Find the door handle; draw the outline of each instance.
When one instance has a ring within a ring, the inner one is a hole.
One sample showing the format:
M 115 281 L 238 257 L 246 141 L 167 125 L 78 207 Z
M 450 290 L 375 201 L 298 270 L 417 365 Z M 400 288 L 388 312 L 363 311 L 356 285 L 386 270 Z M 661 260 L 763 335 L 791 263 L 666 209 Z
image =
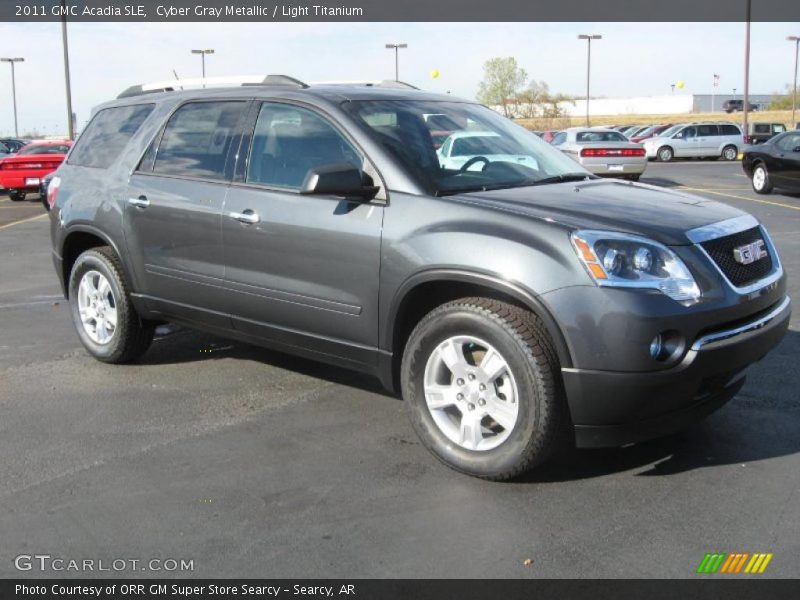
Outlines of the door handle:
M 231 212 L 227 215 L 231 218 L 243 223 L 250 224 L 254 224 L 260 222 L 260 216 L 252 210 L 248 209 L 240 213 L 238 212 Z
M 129 198 L 128 203 L 139 208 L 144 208 L 149 207 L 150 203 L 146 196 L 142 195 L 137 198 Z

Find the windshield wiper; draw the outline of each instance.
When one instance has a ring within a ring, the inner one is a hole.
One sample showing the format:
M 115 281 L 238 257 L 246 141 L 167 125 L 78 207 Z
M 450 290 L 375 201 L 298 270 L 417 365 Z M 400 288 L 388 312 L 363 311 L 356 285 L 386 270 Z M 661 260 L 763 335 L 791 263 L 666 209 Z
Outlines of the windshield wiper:
M 574 181 L 581 181 L 594 178 L 593 176 L 587 173 L 579 173 L 569 173 L 552 176 L 537 180 L 529 185 L 543 185 L 555 183 L 560 183 Z

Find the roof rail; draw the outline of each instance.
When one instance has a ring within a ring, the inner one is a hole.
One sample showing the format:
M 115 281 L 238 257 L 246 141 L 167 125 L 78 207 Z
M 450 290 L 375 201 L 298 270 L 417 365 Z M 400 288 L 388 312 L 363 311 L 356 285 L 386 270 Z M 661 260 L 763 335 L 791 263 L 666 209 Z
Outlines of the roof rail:
M 162 81 L 131 86 L 118 95 L 118 99 L 150 93 L 168 92 L 186 88 L 232 86 L 287 86 L 307 89 L 308 85 L 301 81 L 285 75 L 267 75 L 266 77 L 258 76 L 243 76 L 221 77 L 197 78 Z
M 387 88 L 410 89 L 418 90 L 419 88 L 408 83 L 394 80 L 381 80 L 367 81 L 363 80 L 349 81 L 322 81 L 312 82 L 312 85 L 350 86 L 381 87 Z

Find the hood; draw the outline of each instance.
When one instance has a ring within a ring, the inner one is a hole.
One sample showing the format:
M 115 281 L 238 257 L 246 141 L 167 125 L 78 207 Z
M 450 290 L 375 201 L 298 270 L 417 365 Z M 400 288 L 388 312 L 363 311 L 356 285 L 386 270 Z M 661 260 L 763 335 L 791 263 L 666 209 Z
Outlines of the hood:
M 742 211 L 713 200 L 649 185 L 611 180 L 592 180 L 586 182 L 553 184 L 465 194 L 450 197 L 455 200 L 462 198 L 473 203 L 477 200 L 489 207 L 514 211 L 534 218 L 549 219 L 573 229 L 595 229 L 639 234 L 668 245 L 681 245 L 692 244 L 684 233 L 692 229 L 743 215 Z

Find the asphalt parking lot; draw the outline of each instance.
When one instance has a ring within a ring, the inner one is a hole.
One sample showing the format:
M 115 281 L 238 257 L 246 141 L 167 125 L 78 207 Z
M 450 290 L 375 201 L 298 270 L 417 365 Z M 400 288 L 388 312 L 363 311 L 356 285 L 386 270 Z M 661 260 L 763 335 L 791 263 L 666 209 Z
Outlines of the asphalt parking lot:
M 400 400 L 384 394 L 369 378 L 200 333 L 166 328 L 139 365 L 110 366 L 94 361 L 80 348 L 50 262 L 48 223 L 36 196 L 22 203 L 0 202 L 0 577 L 88 575 L 62 572 L 18 572 L 13 561 L 18 554 L 43 554 L 70 559 L 163 558 L 194 560 L 193 572 L 122 571 L 121 575 L 216 577 L 691 577 L 706 552 L 771 552 L 775 555 L 763 577 L 798 577 L 800 549 L 800 309 L 796 308 L 790 331 L 780 346 L 752 369 L 745 388 L 728 406 L 683 434 L 622 449 L 569 452 L 521 482 L 497 485 L 460 475 L 442 466 L 417 442 Z M 752 212 L 769 228 L 790 277 L 791 296 L 798 302 L 800 263 L 800 195 L 755 196 L 738 163 L 692 162 L 650 165 L 642 181 L 691 191 Z

